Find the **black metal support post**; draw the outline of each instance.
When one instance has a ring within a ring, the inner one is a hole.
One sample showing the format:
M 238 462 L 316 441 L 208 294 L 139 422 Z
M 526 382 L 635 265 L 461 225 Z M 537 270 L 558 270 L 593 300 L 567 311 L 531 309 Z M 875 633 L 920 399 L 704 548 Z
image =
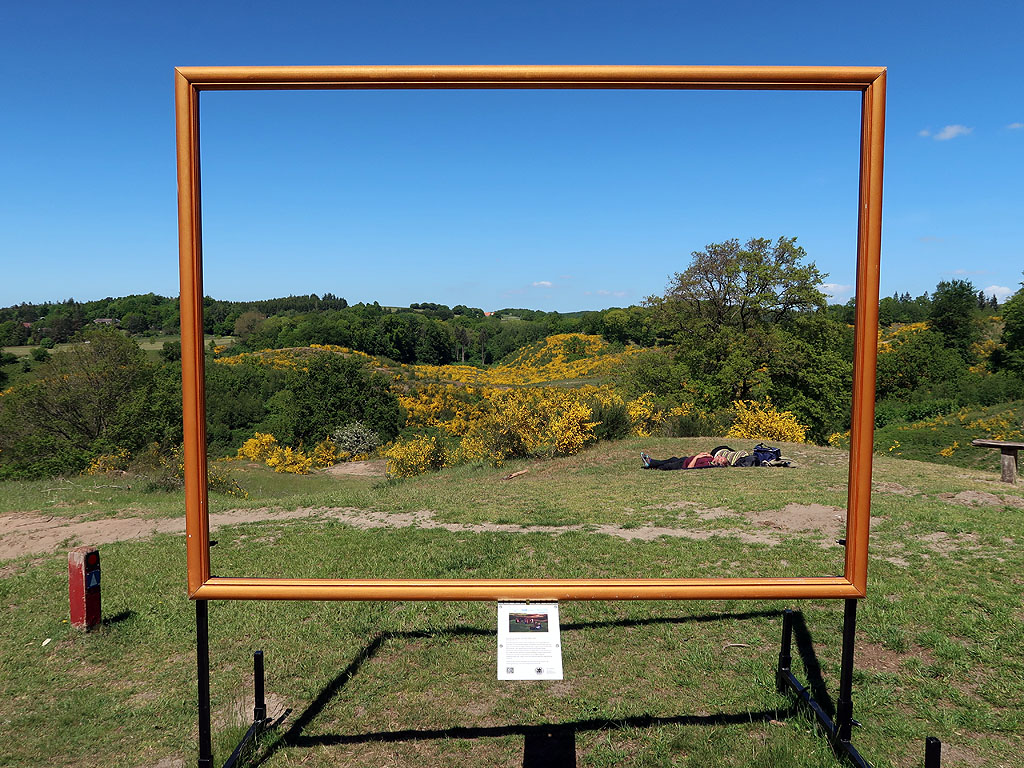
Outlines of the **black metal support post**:
M 839 740 L 848 744 L 850 742 L 853 721 L 852 688 L 857 603 L 857 599 L 845 599 L 844 611 L 843 633 L 839 692 L 836 703 L 836 735 Z
M 785 609 L 783 615 L 782 640 L 776 675 L 777 692 L 781 694 L 786 692 L 789 683 L 786 677 L 791 672 L 792 658 L 791 654 L 793 613 L 792 609 Z
M 268 726 L 264 687 L 264 662 L 263 651 L 258 650 L 253 653 L 254 685 L 254 707 L 253 721 L 246 733 L 239 742 L 232 753 L 224 764 L 223 768 L 233 768 L 240 763 L 245 755 L 256 747 L 258 735 Z
M 254 722 L 261 723 L 267 719 L 267 710 L 265 701 L 264 680 L 264 659 L 262 650 L 258 650 L 254 652 L 253 660 L 254 666 L 254 711 L 253 718 Z
M 926 739 L 924 768 L 940 768 L 941 756 L 941 741 L 935 737 L 927 737 Z
M 198 686 L 198 711 L 199 745 L 198 768 L 213 768 L 211 725 L 209 636 L 208 603 L 203 600 L 196 600 L 197 656 Z
M 844 615 L 843 647 L 840 692 L 837 702 L 837 716 L 835 722 L 814 698 L 809 690 L 796 679 L 791 670 L 792 657 L 791 653 L 793 613 L 790 609 L 783 613 L 783 634 L 776 677 L 777 687 L 781 693 L 791 689 L 801 702 L 809 708 L 824 731 L 837 756 L 847 758 L 855 768 L 871 768 L 870 764 L 864 759 L 850 742 L 850 727 L 853 723 L 851 698 L 854 631 L 856 610 L 856 600 L 847 600 Z

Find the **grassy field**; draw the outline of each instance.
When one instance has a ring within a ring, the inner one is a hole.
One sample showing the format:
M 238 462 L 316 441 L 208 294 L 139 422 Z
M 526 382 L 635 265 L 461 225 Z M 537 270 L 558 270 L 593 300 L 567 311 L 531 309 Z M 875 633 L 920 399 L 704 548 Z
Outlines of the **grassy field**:
M 265 650 L 270 710 L 289 713 L 260 743 L 257 762 L 265 766 L 517 765 L 540 752 L 574 755 L 579 766 L 838 766 L 813 724 L 773 688 L 782 608 L 800 609 L 797 640 L 804 653 L 793 669 L 833 709 L 838 681 L 842 605 L 838 602 L 574 602 L 561 605 L 564 681 L 499 683 L 495 678 L 495 606 L 490 603 L 217 603 L 210 605 L 216 762 L 223 762 L 251 716 L 251 651 Z M 845 504 L 846 454 L 836 449 L 785 445 L 797 468 L 655 472 L 638 470 L 641 447 L 658 458 L 710 447 L 718 441 L 655 439 L 604 444 L 571 458 L 510 464 L 500 469 L 465 467 L 400 482 L 349 475 L 284 476 L 234 462 L 229 466 L 251 498 L 211 497 L 212 514 L 244 509 L 255 519 L 218 528 L 212 562 L 217 575 L 496 577 L 835 574 L 841 567 L 841 547 L 832 544 L 834 510 Z M 1024 708 L 1024 489 L 998 483 L 998 474 L 882 456 L 876 459 L 869 592 L 858 615 L 854 743 L 877 768 L 920 766 L 926 735 L 944 740 L 944 766 L 1023 766 Z M 195 609 L 184 595 L 184 542 L 179 534 L 102 545 L 104 626 L 86 635 L 67 625 L 66 547 L 85 542 L 69 537 L 57 552 L 28 555 L 1 565 L 0 594 L 9 617 L 0 630 L 0 717 L 6 737 L 0 766 L 176 766 L 196 763 Z M 63 522 L 180 518 L 183 500 L 177 493 L 140 493 L 139 478 L 123 476 L 6 483 L 0 514 Z M 298 507 L 314 510 L 309 518 L 285 519 Z

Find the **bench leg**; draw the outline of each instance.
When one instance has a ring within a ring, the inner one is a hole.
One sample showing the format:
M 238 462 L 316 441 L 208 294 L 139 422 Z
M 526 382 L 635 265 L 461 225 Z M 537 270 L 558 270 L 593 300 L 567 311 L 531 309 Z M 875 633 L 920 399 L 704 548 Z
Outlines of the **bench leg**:
M 1016 484 L 1017 480 L 1017 453 L 1017 449 L 1008 450 L 1004 448 L 1001 452 L 1001 481 L 1012 484 Z

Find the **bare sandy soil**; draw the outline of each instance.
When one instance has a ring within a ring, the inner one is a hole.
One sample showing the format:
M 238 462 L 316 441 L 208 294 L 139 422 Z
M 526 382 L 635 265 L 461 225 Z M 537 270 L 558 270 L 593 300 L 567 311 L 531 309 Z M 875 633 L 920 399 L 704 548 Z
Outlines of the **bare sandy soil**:
M 324 470 L 326 474 L 339 475 L 376 476 L 383 477 L 385 474 L 386 460 L 368 460 L 366 461 L 353 461 L 338 463 Z
M 705 540 L 714 536 L 729 536 L 746 542 L 774 545 L 782 541 L 786 534 L 801 533 L 820 538 L 822 546 L 832 546 L 844 527 L 845 511 L 836 507 L 791 504 L 782 509 L 744 515 L 721 509 L 688 509 L 681 511 L 680 517 L 692 516 L 704 520 L 733 517 L 738 522 L 746 520 L 756 528 L 721 528 L 711 529 L 657 526 L 622 527 L 613 525 L 585 526 L 524 526 L 504 524 L 464 524 L 437 521 L 433 511 L 423 510 L 411 513 L 391 513 L 351 508 L 300 508 L 293 510 L 266 508 L 231 510 L 210 515 L 211 531 L 226 525 L 257 522 L 318 518 L 335 519 L 359 529 L 416 527 L 423 529 L 439 529 L 456 532 L 560 533 L 584 529 L 629 540 L 651 540 L 664 536 Z M 184 534 L 185 518 L 148 519 L 137 517 L 126 517 L 97 520 L 80 520 L 29 513 L 0 514 L 0 561 L 28 555 L 37 555 L 84 544 L 99 546 L 108 542 L 144 539 L 159 533 Z

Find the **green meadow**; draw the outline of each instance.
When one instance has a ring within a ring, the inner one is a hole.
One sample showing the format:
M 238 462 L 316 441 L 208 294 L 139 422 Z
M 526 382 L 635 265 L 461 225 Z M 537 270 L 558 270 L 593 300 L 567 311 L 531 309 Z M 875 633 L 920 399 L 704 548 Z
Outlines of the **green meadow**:
M 210 604 L 213 721 L 216 764 L 225 760 L 252 718 L 252 651 L 266 652 L 268 705 L 277 725 L 262 736 L 249 764 L 271 766 L 518 765 L 543 753 L 584 766 L 839 766 L 810 718 L 774 686 L 783 608 L 797 609 L 794 670 L 828 711 L 835 712 L 843 605 L 837 601 L 564 602 L 560 608 L 565 680 L 552 682 L 497 682 L 494 603 L 368 602 L 219 602 Z M 401 481 L 358 475 L 287 476 L 235 461 L 228 466 L 250 499 L 211 495 L 214 530 L 213 567 L 215 574 L 324 577 L 544 577 L 832 575 L 843 568 L 835 515 L 845 505 L 846 453 L 834 448 L 785 444 L 796 467 L 669 472 L 640 471 L 639 450 L 663 457 L 717 444 L 713 437 L 605 442 L 572 457 L 512 462 L 498 469 L 468 465 Z M 1024 580 L 1024 490 L 998 482 L 996 472 L 880 456 L 875 461 L 869 592 L 858 608 L 853 744 L 877 768 L 922 765 L 925 736 L 944 741 L 944 765 L 1019 766 L 1024 723 Z M 54 546 L 0 563 L 0 597 L 8 610 L 0 634 L 0 715 L 6 738 L 0 766 L 175 766 L 196 764 L 197 724 L 194 605 L 185 596 L 184 536 L 175 532 L 101 544 L 104 624 L 88 634 L 68 626 L 66 549 L 87 542 L 74 526 L 137 519 L 168 525 L 183 514 L 179 492 L 141 492 L 140 479 L 128 474 L 5 483 L 0 514 L 45 521 L 57 531 Z

